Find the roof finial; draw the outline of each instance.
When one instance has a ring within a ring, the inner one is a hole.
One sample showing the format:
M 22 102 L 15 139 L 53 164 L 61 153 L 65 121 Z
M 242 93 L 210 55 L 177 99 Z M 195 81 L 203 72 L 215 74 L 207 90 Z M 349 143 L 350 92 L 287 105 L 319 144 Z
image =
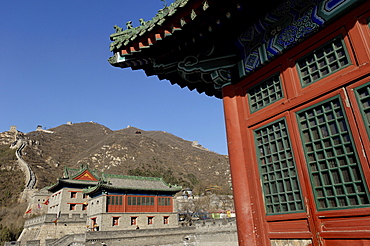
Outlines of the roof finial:
M 167 3 L 166 0 L 160 0 L 163 2 L 163 6 L 166 7 L 167 7 Z
M 146 22 L 143 18 L 140 18 L 139 21 L 141 26 L 144 26 Z
M 124 30 L 120 27 L 116 25 L 115 24 L 114 28 L 116 31 L 116 33 L 121 32 Z
M 133 28 L 132 23 L 132 21 L 128 21 L 126 24 L 127 29 L 132 29 Z

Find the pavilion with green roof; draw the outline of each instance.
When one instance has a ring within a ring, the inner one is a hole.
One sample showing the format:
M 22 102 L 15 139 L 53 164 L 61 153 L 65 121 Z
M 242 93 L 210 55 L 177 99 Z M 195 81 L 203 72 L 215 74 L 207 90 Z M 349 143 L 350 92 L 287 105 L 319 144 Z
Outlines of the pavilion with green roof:
M 58 217 L 62 214 L 87 214 L 87 223 L 86 225 L 89 230 L 105 230 L 103 231 L 126 229 L 135 229 L 139 224 L 141 228 L 145 228 L 178 227 L 178 222 L 177 215 L 174 211 L 173 196 L 178 192 L 182 190 L 181 186 L 166 184 L 162 178 L 144 177 L 98 173 L 87 166 L 81 166 L 80 169 L 76 169 L 65 167 L 63 177 L 58 179 L 56 183 L 46 188 L 51 194 L 48 200 L 48 213 L 55 213 Z

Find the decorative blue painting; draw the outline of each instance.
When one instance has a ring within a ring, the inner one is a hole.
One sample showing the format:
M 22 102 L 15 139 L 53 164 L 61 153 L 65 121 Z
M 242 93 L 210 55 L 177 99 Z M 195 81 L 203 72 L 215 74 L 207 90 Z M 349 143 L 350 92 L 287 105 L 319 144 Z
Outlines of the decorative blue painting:
M 362 0 L 293 0 L 285 2 L 273 11 L 243 32 L 239 39 L 241 46 L 244 68 L 244 75 L 246 75 L 277 56 L 288 49 L 299 43 L 305 38 L 317 31 L 330 21 L 334 20 L 336 16 L 346 11 L 357 3 L 362 2 Z

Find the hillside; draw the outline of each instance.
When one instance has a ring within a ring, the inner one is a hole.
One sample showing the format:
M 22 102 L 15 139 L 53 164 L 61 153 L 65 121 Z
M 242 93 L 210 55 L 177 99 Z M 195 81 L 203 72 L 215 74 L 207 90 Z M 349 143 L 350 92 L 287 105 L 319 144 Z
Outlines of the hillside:
M 24 190 L 24 176 L 17 163 L 15 155 L 15 150 L 9 148 L 10 143 L 14 142 L 16 135 L 14 132 L 7 132 L 5 133 L 0 133 L 0 205 L 0 245 L 3 245 L 3 241 L 15 240 L 22 230 L 24 221 L 23 215 L 26 208 L 27 208 L 27 204 L 23 203 L 18 203 L 19 194 Z
M 176 183 L 185 187 L 193 188 L 196 193 L 204 192 L 206 187 L 212 185 L 220 186 L 223 194 L 232 192 L 229 185 L 230 176 L 227 157 L 207 150 L 195 142 L 187 141 L 168 133 L 161 131 L 146 131 L 132 127 L 113 131 L 100 124 L 89 122 L 68 125 L 68 123 L 48 130 L 54 133 L 43 131 L 36 131 L 25 134 L 28 144 L 23 151 L 23 159 L 30 164 L 37 177 L 37 189 L 52 184 L 62 173 L 64 166 L 77 167 L 83 163 L 101 172 L 146 176 L 162 176 L 168 183 Z
M 161 177 L 168 183 L 181 185 L 185 188 L 192 188 L 195 194 L 204 193 L 209 186 L 218 187 L 217 192 L 224 194 L 231 194 L 229 166 L 227 156 L 209 151 L 195 142 L 185 140 L 163 131 L 146 131 L 132 127 L 113 131 L 102 125 L 91 122 L 86 123 L 67 124 L 46 130 L 39 129 L 26 134 L 18 131 L 14 128 L 9 131 L 0 134 L 0 246 L 3 241 L 15 240 L 21 231 L 24 220 L 23 215 L 27 207 L 27 203 L 19 203 L 20 194 L 25 186 L 25 178 L 17 163 L 14 149 L 9 148 L 19 139 L 27 143 L 22 152 L 22 157 L 29 165 L 36 176 L 37 182 L 35 187 L 39 189 L 52 184 L 62 175 L 65 166 L 76 168 L 83 164 L 100 172 L 131 175 Z

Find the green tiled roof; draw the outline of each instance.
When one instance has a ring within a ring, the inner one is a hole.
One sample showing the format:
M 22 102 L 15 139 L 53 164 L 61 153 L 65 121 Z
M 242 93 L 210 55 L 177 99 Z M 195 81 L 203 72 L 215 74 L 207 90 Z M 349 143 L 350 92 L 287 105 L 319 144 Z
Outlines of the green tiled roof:
M 132 41 L 146 33 L 154 29 L 154 28 L 162 26 L 164 22 L 178 11 L 178 9 L 184 7 L 190 0 L 177 0 L 169 6 L 164 7 L 164 8 L 159 10 L 155 17 L 152 18 L 152 20 L 146 21 L 142 19 L 139 20 L 141 25 L 137 27 L 131 27 L 131 21 L 127 22 L 126 25 L 127 29 L 125 30 L 118 26 L 114 26 L 116 33 L 110 35 L 111 40 L 113 41 L 110 46 L 110 51 L 114 51 L 126 46 Z
M 91 193 L 99 190 L 100 189 L 123 190 L 138 190 L 145 191 L 143 190 L 152 191 L 162 191 L 171 192 L 175 193 L 181 190 L 183 188 L 181 186 L 173 185 L 169 185 L 164 182 L 162 178 L 132 176 L 120 175 L 104 174 L 103 179 L 98 185 L 85 190 L 84 193 Z
M 81 186 L 81 188 L 83 188 L 97 185 L 98 183 L 98 181 L 80 180 L 67 179 L 63 178 L 59 178 L 57 182 L 57 183 L 54 184 L 46 187 L 44 188 L 48 190 L 48 191 L 52 191 L 52 192 L 60 189 L 66 186 L 70 186 L 72 185 L 77 186 Z
M 96 172 L 91 170 L 86 167 L 82 167 L 79 169 L 74 169 L 66 167 L 64 171 L 64 177 L 58 179 L 58 182 L 45 188 L 50 191 L 55 191 L 62 188 L 66 186 L 81 186 L 81 188 L 87 188 L 83 191 L 86 193 L 90 193 L 99 190 L 100 188 L 116 190 L 138 190 L 145 191 L 143 190 L 154 191 L 164 191 L 168 192 L 175 193 L 181 190 L 183 187 L 175 185 L 170 185 L 165 183 L 162 178 L 150 177 L 131 176 L 123 175 L 108 174 L 102 173 L 99 177 Z M 94 175 L 99 181 L 79 180 L 72 179 L 83 173 L 86 170 L 90 171 L 90 173 Z
M 64 171 L 63 178 L 72 179 L 73 179 L 80 175 L 85 171 L 87 170 L 97 179 L 99 179 L 99 175 L 95 172 L 97 171 L 91 169 L 87 166 L 82 166 L 78 169 L 66 167 L 65 166 Z

